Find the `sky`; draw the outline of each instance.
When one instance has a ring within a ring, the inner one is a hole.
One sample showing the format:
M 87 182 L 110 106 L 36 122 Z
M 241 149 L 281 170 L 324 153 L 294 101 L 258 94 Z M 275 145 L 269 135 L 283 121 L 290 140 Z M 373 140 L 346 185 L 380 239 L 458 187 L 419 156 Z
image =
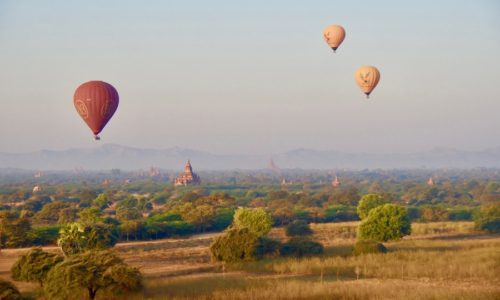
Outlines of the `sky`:
M 439 148 L 454 148 L 464 150 L 481 150 L 500 146 L 500 2 L 483 0 L 471 1 L 326 1 L 260 0 L 248 1 L 214 0 L 142 1 L 0 0 L 0 152 L 23 152 L 99 146 L 106 143 L 148 148 L 184 147 L 221 154 L 272 154 L 298 148 L 376 153 L 415 152 Z M 102 140 L 97 143 L 73 106 L 73 92 L 79 85 L 90 80 L 103 80 L 113 85 L 120 93 L 120 107 L 101 134 Z M 376 65 L 382 76 L 369 101 L 356 85 L 353 74 L 362 65 Z M 323 28 L 330 24 L 340 24 L 346 29 L 346 39 L 334 55 L 322 38 Z

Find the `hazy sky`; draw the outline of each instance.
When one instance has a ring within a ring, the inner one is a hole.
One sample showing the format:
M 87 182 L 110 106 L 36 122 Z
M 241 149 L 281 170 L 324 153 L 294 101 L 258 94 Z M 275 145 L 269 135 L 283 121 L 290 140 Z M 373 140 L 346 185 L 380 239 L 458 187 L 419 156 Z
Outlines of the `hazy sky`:
M 0 0 L 0 152 L 11 152 L 88 147 L 109 143 L 141 147 L 165 148 L 175 146 L 186 147 L 218 153 L 274 153 L 301 147 L 306 148 L 372 152 L 410 152 L 445 147 L 473 150 L 500 146 L 500 1 L 290 1 L 218 1 L 123 1 L 38 1 Z M 101 135 L 103 141 L 95 142 L 90 131 L 77 114 L 72 103 L 73 92 L 78 85 L 89 80 L 103 80 L 115 86 L 120 95 L 120 107 Z M 365 64 L 378 66 L 382 79 L 369 101 L 354 83 L 353 71 Z M 322 28 L 333 23 L 342 24 L 346 30 L 346 39 L 335 55 L 322 39 Z

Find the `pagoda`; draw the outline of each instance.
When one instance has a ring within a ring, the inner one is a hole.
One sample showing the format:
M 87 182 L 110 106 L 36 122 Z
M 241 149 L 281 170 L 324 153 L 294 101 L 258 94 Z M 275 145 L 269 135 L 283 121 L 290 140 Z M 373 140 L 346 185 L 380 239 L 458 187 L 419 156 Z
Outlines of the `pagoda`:
M 332 182 L 333 183 L 331 183 L 333 187 L 338 187 L 342 184 L 341 183 L 336 175 L 335 178 Z
M 188 160 L 186 164 L 184 169 L 184 173 L 180 174 L 175 180 L 174 185 L 177 186 L 184 186 L 194 184 L 198 184 L 200 183 L 200 179 L 198 175 L 192 171 L 192 167 L 189 160 Z

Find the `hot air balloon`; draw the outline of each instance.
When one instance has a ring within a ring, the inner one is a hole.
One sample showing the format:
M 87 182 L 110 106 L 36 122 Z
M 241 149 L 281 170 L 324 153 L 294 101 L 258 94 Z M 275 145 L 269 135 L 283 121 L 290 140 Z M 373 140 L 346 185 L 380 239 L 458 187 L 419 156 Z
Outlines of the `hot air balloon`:
M 337 49 L 343 41 L 345 37 L 345 31 L 343 27 L 339 25 L 334 24 L 326 27 L 323 32 L 323 35 L 326 42 L 335 53 Z
M 380 77 L 380 73 L 376 67 L 370 66 L 363 66 L 358 69 L 355 73 L 355 77 L 356 83 L 366 95 L 368 99 L 370 94 L 378 84 Z
M 90 81 L 80 85 L 75 91 L 73 100 L 76 110 L 91 130 L 93 132 L 95 140 L 101 139 L 98 135 L 103 129 L 115 112 L 119 103 L 119 96 L 115 88 L 111 85 L 102 81 Z

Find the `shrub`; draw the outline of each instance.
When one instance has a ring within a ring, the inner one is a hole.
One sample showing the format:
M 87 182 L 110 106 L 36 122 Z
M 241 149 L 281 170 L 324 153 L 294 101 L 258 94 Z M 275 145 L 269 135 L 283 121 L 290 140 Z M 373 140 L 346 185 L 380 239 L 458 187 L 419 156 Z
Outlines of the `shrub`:
M 403 207 L 391 204 L 386 204 L 371 210 L 367 218 L 364 219 L 358 228 L 358 235 L 360 239 L 368 239 L 378 241 L 386 241 L 400 238 L 411 233 L 411 223 L 405 208 Z
M 295 220 L 287 225 L 285 229 L 285 231 L 286 235 L 290 237 L 295 236 L 300 236 L 311 235 L 312 231 L 308 223 L 302 220 Z
M 253 233 L 258 236 L 262 236 L 267 234 L 271 229 L 272 225 L 272 221 L 270 216 L 264 209 L 260 208 L 245 208 L 240 207 L 236 211 L 234 215 L 233 224 L 236 228 L 247 228 Z
M 454 221 L 468 221 L 472 220 L 473 213 L 472 209 L 468 208 L 453 208 L 448 211 L 448 216 L 449 220 Z
M 371 240 L 358 240 L 354 246 L 353 250 L 353 254 L 357 256 L 360 255 L 364 254 L 379 253 L 386 253 L 387 251 L 386 247 L 381 243 Z
M 256 258 L 272 257 L 276 257 L 279 256 L 282 245 L 279 241 L 266 237 L 260 237 L 257 241 L 255 248 L 255 254 Z
M 325 211 L 324 218 L 326 222 L 336 222 L 349 221 L 360 220 L 356 211 L 356 207 L 352 206 L 342 205 L 332 205 L 334 206 L 329 206 Z
M 256 260 L 256 249 L 258 238 L 258 236 L 247 228 L 231 228 L 225 232 L 225 234 L 217 237 L 211 245 L 210 248 L 212 259 L 217 261 L 232 262 Z
M 493 233 L 500 233 L 500 203 L 497 203 L 483 206 L 475 218 L 475 225 L 476 229 L 480 230 L 484 230 Z
M 280 250 L 280 254 L 284 256 L 291 256 L 300 257 L 312 255 L 317 255 L 323 253 L 324 249 L 322 244 L 313 241 L 305 238 L 292 238 L 282 246 Z
M 0 299 L 5 300 L 21 300 L 22 298 L 21 294 L 20 293 L 16 287 L 11 283 L 5 280 L 0 278 Z
M 379 206 L 386 204 L 387 202 L 381 195 L 375 194 L 365 194 L 361 199 L 357 207 L 357 212 L 361 220 L 367 217 L 370 211 L 371 210 Z
M 449 219 L 449 213 L 445 208 L 434 206 L 428 206 L 426 207 L 422 207 L 420 213 L 421 216 L 420 221 L 425 222 L 429 222 L 448 221 Z

